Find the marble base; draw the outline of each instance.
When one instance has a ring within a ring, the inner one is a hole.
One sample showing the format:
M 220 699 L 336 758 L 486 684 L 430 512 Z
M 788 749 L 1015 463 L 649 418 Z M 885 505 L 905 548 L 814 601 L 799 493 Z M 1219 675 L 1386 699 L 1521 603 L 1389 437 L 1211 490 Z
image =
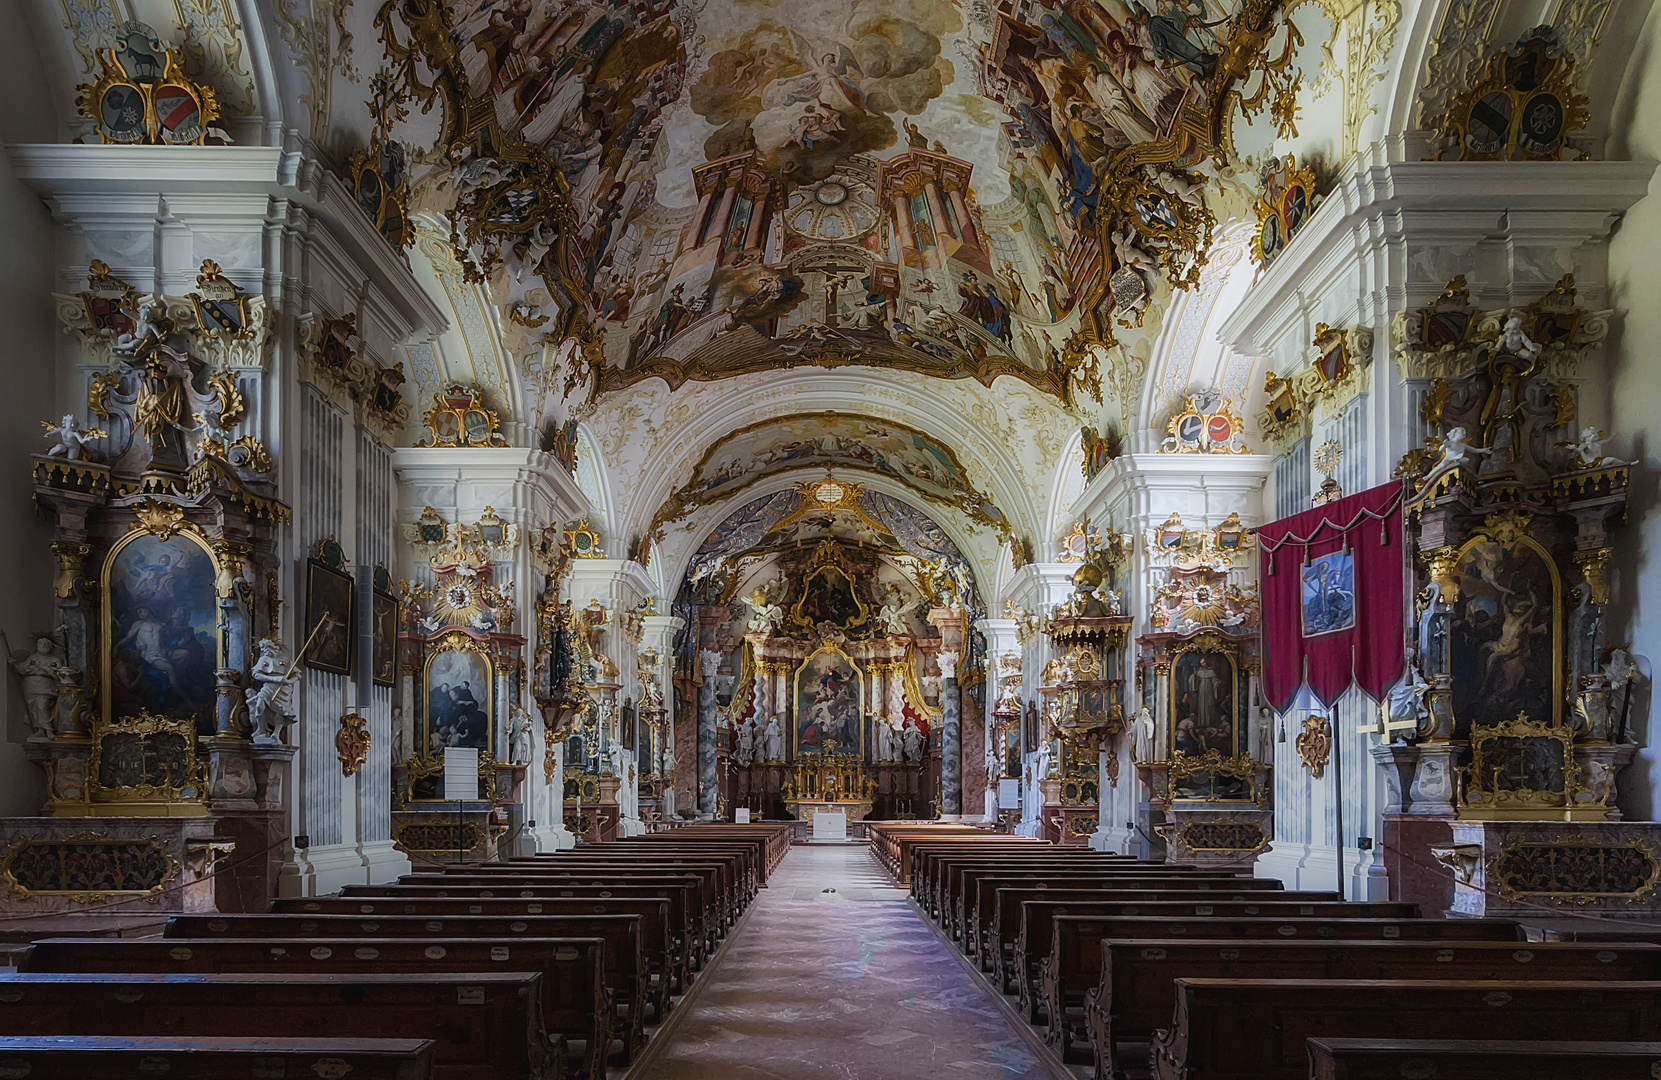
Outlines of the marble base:
M 1166 822 L 1158 827 L 1166 842 L 1166 863 L 1249 870 L 1269 847 L 1273 836 L 1273 813 L 1255 803 L 1214 802 L 1191 805 L 1174 803 L 1165 810 Z
M 1653 919 L 1656 901 L 1661 897 L 1661 823 L 1627 822 L 1452 821 L 1452 843 L 1433 849 L 1434 858 L 1453 871 L 1455 887 L 1449 916 L 1551 920 L 1589 915 L 1602 919 Z
M 0 892 L 0 918 L 80 913 L 99 908 L 104 914 L 201 913 L 218 911 L 214 866 L 222 858 L 234 855 L 235 841 L 218 833 L 216 821 L 208 819 L 105 817 L 84 816 L 72 818 L 0 818 L 0 871 L 9 887 Z

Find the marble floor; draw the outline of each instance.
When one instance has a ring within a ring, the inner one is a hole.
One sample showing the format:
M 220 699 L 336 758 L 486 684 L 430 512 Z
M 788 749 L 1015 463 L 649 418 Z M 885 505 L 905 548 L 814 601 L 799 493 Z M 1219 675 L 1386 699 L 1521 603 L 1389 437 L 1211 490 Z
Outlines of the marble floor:
M 905 890 L 893 888 L 863 844 L 797 846 L 790 851 L 713 967 L 701 975 L 687 1014 L 668 1023 L 663 1044 L 648 1051 L 630 1080 L 979 1080 L 1050 1077 L 986 989 L 974 982 L 961 961 L 905 902 Z

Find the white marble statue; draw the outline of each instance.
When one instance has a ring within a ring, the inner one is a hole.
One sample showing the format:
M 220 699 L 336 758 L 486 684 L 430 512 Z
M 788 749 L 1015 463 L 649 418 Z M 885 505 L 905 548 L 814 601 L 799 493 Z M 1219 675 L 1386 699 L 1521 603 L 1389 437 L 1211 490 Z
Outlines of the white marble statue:
M 984 762 L 985 773 L 988 784 L 995 785 L 1001 774 L 1001 758 L 998 745 L 990 732 L 987 741 Z
M 908 608 L 903 593 L 898 586 L 891 583 L 886 591 L 884 601 L 879 611 L 878 618 L 888 635 L 897 637 L 908 635 L 912 631 L 907 618 Z
M 1466 463 L 1468 453 L 1485 456 L 1491 453 L 1490 449 L 1476 447 L 1468 442 L 1469 434 L 1466 428 L 1457 425 L 1443 437 L 1441 445 L 1441 457 L 1427 478 L 1429 480 Z
M 390 745 L 391 760 L 394 764 L 403 762 L 406 758 L 405 748 L 406 744 L 406 737 L 403 721 L 403 708 L 394 706 L 391 716 Z
M 465 196 L 478 189 L 492 186 L 506 178 L 507 174 L 496 160 L 486 157 L 474 157 L 471 148 L 465 148 L 450 176 L 450 183 L 458 193 Z
M 878 760 L 884 762 L 892 762 L 900 759 L 901 748 L 899 734 L 890 722 L 880 719 L 876 725 L 876 734 L 877 742 L 876 751 Z
M 28 742 L 52 740 L 55 733 L 54 715 L 57 701 L 56 674 L 65 661 L 64 652 L 52 637 L 43 635 L 37 638 L 34 653 L 21 650 L 7 657 L 7 662 L 20 677 L 26 710 L 26 718 L 32 730 Z
M 921 762 L 924 758 L 924 734 L 914 719 L 908 717 L 903 734 L 904 750 L 904 760 L 914 762 Z
M 47 457 L 62 457 L 70 461 L 91 460 L 95 456 L 90 444 L 105 433 L 100 429 L 79 427 L 72 413 L 66 413 L 56 427 L 44 421 L 48 429 L 46 437 L 58 440 L 47 451 Z
M 157 297 L 139 305 L 132 330 L 118 335 L 111 351 L 118 356 L 131 358 L 147 339 L 161 341 L 170 323 L 166 316 L 166 305 Z
M 767 761 L 780 762 L 785 761 L 786 749 L 785 738 L 780 717 L 774 714 L 770 719 L 765 730 L 765 752 Z
M 771 636 L 784 619 L 784 612 L 782 606 L 772 600 L 764 589 L 758 588 L 746 600 L 753 611 L 746 628 L 747 633 L 765 637 Z
M 1430 685 L 1420 671 L 1412 652 L 1410 651 L 1406 671 L 1401 680 L 1387 692 L 1384 708 L 1389 721 L 1393 723 L 1405 724 L 1411 721 L 1415 729 L 1429 720 L 1429 710 L 1423 699 Z
M 1145 763 L 1153 760 L 1155 751 L 1154 747 L 1155 721 L 1151 710 L 1145 704 L 1136 712 L 1134 720 L 1134 752 L 1136 761 Z
M 960 658 L 956 652 L 942 651 L 936 658 L 942 680 L 954 680 L 957 675 L 957 668 Z
M 1521 317 L 1514 315 L 1507 319 L 1496 344 L 1499 351 L 1529 361 L 1536 359 L 1542 350 L 1542 346 L 1528 337 L 1521 329 Z
M 1570 450 L 1578 467 L 1583 469 L 1616 467 L 1634 464 L 1611 456 L 1605 456 L 1603 450 L 1606 434 L 1598 428 L 1588 426 L 1582 429 L 1576 442 L 1561 442 L 1556 444 L 1561 448 Z
M 524 706 L 515 706 L 510 715 L 509 742 L 509 755 L 511 764 L 529 764 L 531 751 L 532 718 Z
M 258 643 L 258 657 L 250 671 L 250 678 L 254 685 L 245 691 L 249 717 L 254 743 L 268 745 L 281 744 L 280 732 L 295 721 L 295 715 L 286 710 L 293 683 L 299 676 L 299 665 L 287 668 L 280 642 L 271 638 L 262 638 Z
M 754 758 L 756 727 L 753 719 L 746 718 L 735 729 L 735 759 L 737 764 L 742 767 L 746 767 L 751 764 Z

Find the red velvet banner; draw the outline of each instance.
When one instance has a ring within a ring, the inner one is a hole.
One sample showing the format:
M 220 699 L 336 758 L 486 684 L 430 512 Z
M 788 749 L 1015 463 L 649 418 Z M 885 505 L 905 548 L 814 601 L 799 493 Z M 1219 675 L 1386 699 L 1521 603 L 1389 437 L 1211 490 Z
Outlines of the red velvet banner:
M 1378 701 L 1405 671 L 1405 623 L 1408 550 L 1404 535 L 1403 484 L 1394 481 L 1264 526 L 1258 529 L 1264 658 L 1262 693 L 1271 706 L 1284 713 L 1302 685 L 1306 685 L 1328 709 L 1352 683 Z

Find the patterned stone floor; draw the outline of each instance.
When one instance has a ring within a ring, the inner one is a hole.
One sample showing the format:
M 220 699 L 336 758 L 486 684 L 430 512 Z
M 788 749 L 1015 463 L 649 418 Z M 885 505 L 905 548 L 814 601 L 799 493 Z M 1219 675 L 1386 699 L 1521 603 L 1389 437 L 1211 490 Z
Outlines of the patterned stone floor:
M 987 991 L 973 982 L 961 963 L 904 900 L 905 891 L 891 887 L 863 844 L 797 846 L 787 855 L 718 963 L 700 977 L 708 980 L 679 1024 L 671 1024 L 668 1041 L 637 1076 L 637 1080 L 980 1080 L 1049 1077 Z

